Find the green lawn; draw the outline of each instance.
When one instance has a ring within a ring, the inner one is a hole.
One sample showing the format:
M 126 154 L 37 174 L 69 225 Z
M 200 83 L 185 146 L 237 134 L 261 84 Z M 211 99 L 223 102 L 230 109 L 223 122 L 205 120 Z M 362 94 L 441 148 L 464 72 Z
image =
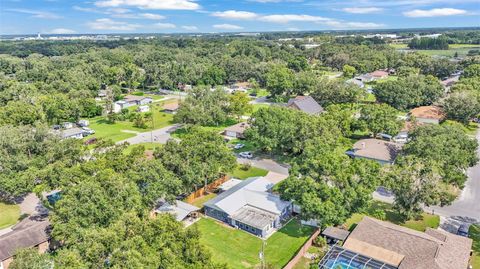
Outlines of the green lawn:
M 386 212 L 386 218 L 385 220 L 405 227 L 420 231 L 425 231 L 427 227 L 438 228 L 440 220 L 438 216 L 425 213 L 423 213 L 420 219 L 414 220 L 409 220 L 403 223 L 401 216 L 395 212 L 391 205 L 389 204 L 377 201 L 374 201 L 369 208 L 365 209 L 366 213 L 357 213 L 352 215 L 344 224 L 347 229 L 351 229 L 353 225 L 361 221 L 364 216 L 368 215 L 372 216 L 376 210 L 380 210 Z
M 1 229 L 14 225 L 19 220 L 20 216 L 20 207 L 17 205 L 12 205 L 8 204 L 0 203 L 0 229 Z
M 471 225 L 469 229 L 469 237 L 473 239 L 473 247 L 472 245 L 473 252 L 472 263 L 473 269 L 480 269 L 480 225 Z
M 449 49 L 447 50 L 417 50 L 418 53 L 426 54 L 429 55 L 434 56 L 439 56 L 452 57 L 457 53 L 459 54 L 458 55 L 462 57 L 467 55 L 468 51 L 471 50 L 480 49 L 480 45 L 476 44 L 449 44 Z M 396 49 L 408 49 L 408 48 L 407 44 L 388 44 L 392 47 Z
M 191 204 L 199 208 L 202 208 L 204 203 L 205 203 L 210 200 L 216 197 L 217 195 L 215 193 L 211 193 L 209 194 L 208 194 L 199 198 L 195 199 Z
M 247 140 L 239 139 L 233 139 L 228 142 L 228 144 L 232 147 L 239 143 L 244 144 L 244 147 L 240 149 L 234 149 L 232 150 L 236 153 L 244 152 L 247 151 L 254 152 L 257 150 L 254 144 Z
M 233 119 L 229 119 L 224 123 L 217 126 L 198 126 L 198 128 L 200 128 L 204 130 L 211 131 L 218 133 L 221 133 L 225 128 L 237 124 L 235 123 L 239 123 L 237 121 Z M 180 128 L 176 130 L 171 134 L 172 136 L 173 137 L 181 139 L 187 134 L 189 130 L 186 128 Z
M 232 177 L 239 179 L 245 179 L 251 177 L 255 177 L 264 176 L 269 172 L 266 170 L 251 166 L 248 170 L 243 170 L 241 167 L 241 165 L 238 165 L 230 175 Z
M 262 240 L 246 232 L 223 225 L 214 220 L 207 218 L 203 218 L 195 224 L 201 234 L 200 241 L 212 252 L 214 262 L 226 263 L 232 268 L 253 268 L 260 263 L 259 255 L 262 245 Z M 268 264 L 270 264 L 275 268 L 282 268 L 295 254 L 313 232 L 313 227 L 303 226 L 296 220 L 292 220 L 281 229 L 266 240 L 265 254 L 265 258 Z
M 271 106 L 267 104 L 254 104 L 253 105 L 252 104 L 253 108 L 251 113 L 247 113 L 247 116 L 249 116 L 260 109 L 261 108 L 267 108 Z
M 134 148 L 141 145 L 145 147 L 145 150 L 153 150 L 158 147 L 162 145 L 158 143 L 153 143 L 149 142 L 147 143 L 143 143 L 131 145 L 128 146 L 124 151 L 125 154 L 129 154 Z
M 113 124 L 108 122 L 105 117 L 101 116 L 90 119 L 89 118 L 90 124 L 89 128 L 93 129 L 96 133 L 92 136 L 88 136 L 87 139 L 92 137 L 110 139 L 115 142 L 116 142 L 132 137 L 136 135 L 135 133 L 129 133 L 124 131 L 145 132 L 155 129 L 159 129 L 167 126 L 173 124 L 173 115 L 167 113 L 161 112 L 162 103 L 153 103 L 151 106 L 151 111 L 153 115 L 153 125 L 151 120 L 148 120 L 146 129 L 134 127 L 132 122 L 128 121 L 117 121 Z

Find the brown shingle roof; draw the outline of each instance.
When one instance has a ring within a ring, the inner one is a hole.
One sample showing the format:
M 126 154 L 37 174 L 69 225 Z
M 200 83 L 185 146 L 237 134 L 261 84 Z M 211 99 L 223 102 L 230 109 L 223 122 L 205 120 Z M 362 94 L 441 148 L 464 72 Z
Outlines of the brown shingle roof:
M 353 148 L 355 157 L 360 157 L 378 160 L 392 162 L 395 160 L 400 151 L 402 146 L 399 144 L 392 142 L 376 139 L 362 139 L 355 143 Z
M 318 114 L 322 112 L 323 112 L 323 107 L 316 102 L 311 96 L 297 96 L 297 97 L 290 99 L 287 104 L 288 107 L 294 108 L 304 112 L 312 115 L 314 114 Z
M 249 126 L 249 124 L 245 122 L 241 122 L 234 125 L 228 127 L 223 130 L 226 132 L 233 132 L 243 134 L 243 133 Z
M 174 111 L 178 109 L 179 108 L 179 104 L 178 102 L 174 102 L 172 103 L 168 103 L 164 105 L 163 104 L 163 109 L 166 110 Z
M 375 71 L 369 74 L 372 76 L 377 78 L 382 77 L 388 76 L 390 74 L 387 72 L 382 70 L 379 70 Z
M 150 97 L 142 96 L 131 95 L 127 95 L 122 99 L 128 102 L 135 102 L 140 101 L 147 98 L 151 98 Z
M 437 106 L 423 106 L 412 109 L 409 114 L 417 118 L 435 119 L 440 120 L 444 118 L 445 116 L 443 109 Z
M 445 232 L 439 230 L 429 229 L 424 233 L 386 222 L 377 220 L 369 217 L 364 217 L 352 232 L 344 244 L 344 248 L 349 249 L 358 253 L 378 259 L 388 263 L 395 263 L 403 256 L 399 264 L 399 269 L 456 269 L 467 268 L 472 241 L 471 239 L 455 235 Z M 369 245 L 374 246 L 369 249 Z
M 18 249 L 23 248 L 27 248 L 35 246 L 47 241 L 48 241 L 49 237 L 47 230 L 50 224 L 47 217 L 32 216 L 23 220 L 12 228 L 12 231 L 4 235 L 0 236 L 0 261 L 2 261 L 13 256 Z

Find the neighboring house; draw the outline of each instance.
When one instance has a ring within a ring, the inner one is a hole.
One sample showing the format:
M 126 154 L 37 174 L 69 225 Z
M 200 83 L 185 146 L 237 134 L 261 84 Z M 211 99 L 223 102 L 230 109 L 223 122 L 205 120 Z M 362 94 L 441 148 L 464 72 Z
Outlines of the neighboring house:
M 355 79 L 360 81 L 364 83 L 370 82 L 374 81 L 375 78 L 369 74 L 361 74 L 363 75 L 356 76 Z
M 89 121 L 87 120 L 79 120 L 77 123 L 78 126 L 83 127 L 88 127 L 89 125 Z
M 122 100 L 121 100 L 114 102 L 114 113 L 118 113 L 122 111 L 122 110 L 132 106 L 134 106 L 135 105 Z
M 227 181 L 221 184 L 218 188 L 220 192 L 223 192 L 228 190 L 232 188 L 243 181 L 243 180 L 232 178 Z
M 124 101 L 132 105 L 139 105 L 137 106 L 145 105 L 149 104 L 153 102 L 153 100 L 151 97 L 141 96 L 132 95 L 128 95 L 124 97 L 123 100 Z
M 176 200 L 174 204 L 169 203 L 164 201 L 160 201 L 159 206 L 153 211 L 157 214 L 167 213 L 170 214 L 174 215 L 177 221 L 183 221 L 187 218 L 189 217 L 193 217 L 194 213 L 199 211 L 200 209 L 199 208 L 179 200 Z
M 0 269 L 7 269 L 12 261 L 16 251 L 22 248 L 34 248 L 38 249 L 39 253 L 45 253 L 49 248 L 49 236 L 48 232 L 50 224 L 47 217 L 35 216 L 26 218 L 11 228 L 13 230 L 0 236 Z
M 172 103 L 168 103 L 163 106 L 163 112 L 168 113 L 175 114 L 179 108 L 179 104 L 178 102 L 174 102 Z
M 389 72 L 387 71 L 381 70 L 377 70 L 375 71 L 371 73 L 370 72 L 370 77 L 371 75 L 374 79 L 383 79 L 388 77 L 389 76 Z
M 357 85 L 358 87 L 363 88 L 365 87 L 365 85 L 361 80 L 355 79 L 350 79 L 345 82 L 347 83 Z
M 308 114 L 312 115 L 319 114 L 323 112 L 323 107 L 316 102 L 311 96 L 297 96 L 297 97 L 290 99 L 287 104 L 287 107 L 299 110 Z
M 353 230 L 347 238 L 342 247 L 337 246 L 330 250 L 324 257 L 320 263 L 319 268 L 324 269 L 338 268 L 339 264 L 356 264 L 358 268 L 410 269 L 468 269 L 472 243 L 472 239 L 456 235 L 437 229 L 427 228 L 425 232 L 421 232 L 387 222 L 378 220 L 368 217 L 364 217 Z
M 192 85 L 188 84 L 184 84 L 180 83 L 178 85 L 177 83 L 177 88 L 182 91 L 185 91 L 192 90 L 193 86 L 192 88 Z
M 233 92 L 238 91 L 245 92 L 251 89 L 252 87 L 251 83 L 247 82 L 238 82 L 231 85 L 230 90 L 231 88 Z
M 69 129 L 74 127 L 74 124 L 70 122 L 64 122 L 63 124 L 62 122 L 62 127 L 66 129 Z
M 72 138 L 80 139 L 84 138 L 84 130 L 80 128 L 72 128 L 70 129 L 66 129 L 61 131 L 61 135 L 63 139 Z
M 244 137 L 244 132 L 249 126 L 249 124 L 244 122 L 242 122 L 231 126 L 230 126 L 224 129 L 223 134 L 226 136 L 234 138 L 238 138 L 243 139 Z
M 382 164 L 393 164 L 403 145 L 392 142 L 376 139 L 363 139 L 358 141 L 354 144 L 353 149 L 346 152 L 346 154 L 354 158 L 362 158 L 367 159 L 374 160 Z
M 140 106 L 137 108 L 137 112 L 142 112 L 140 113 L 148 112 L 150 111 L 150 107 L 147 105 L 143 105 L 141 106 Z
M 292 211 L 292 203 L 287 201 L 281 200 L 279 196 L 269 192 L 273 185 L 271 182 L 261 177 L 253 177 L 245 180 L 215 197 L 204 204 L 204 210 L 206 215 L 253 234 L 264 238 L 271 234 L 277 229 L 281 227 L 281 222 L 289 217 Z
M 425 123 L 438 124 L 445 118 L 445 114 L 443 111 L 443 109 L 437 106 L 422 106 L 413 109 L 410 111 L 409 116 L 413 116 L 417 122 L 422 124 Z

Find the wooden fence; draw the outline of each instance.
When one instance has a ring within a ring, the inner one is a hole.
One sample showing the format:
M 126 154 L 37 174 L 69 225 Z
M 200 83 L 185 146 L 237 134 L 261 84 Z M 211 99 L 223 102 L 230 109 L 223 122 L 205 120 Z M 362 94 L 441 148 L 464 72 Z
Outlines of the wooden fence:
M 212 192 L 217 189 L 220 185 L 227 181 L 229 177 L 225 175 L 220 178 L 209 184 L 205 187 L 203 187 L 193 192 L 185 198 L 186 203 L 191 203 L 196 199 L 204 196 L 210 192 Z
M 317 229 L 312 235 L 306 242 L 299 250 L 294 258 L 291 259 L 287 265 L 282 268 L 284 269 L 292 269 L 300 260 L 305 254 L 312 245 L 314 240 L 320 233 L 320 229 Z

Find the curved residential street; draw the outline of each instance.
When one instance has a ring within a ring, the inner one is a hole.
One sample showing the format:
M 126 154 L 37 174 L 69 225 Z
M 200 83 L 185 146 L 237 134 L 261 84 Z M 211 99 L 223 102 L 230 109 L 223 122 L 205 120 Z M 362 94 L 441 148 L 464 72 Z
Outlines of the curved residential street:
M 132 145 L 136 144 L 145 143 L 151 142 L 164 144 L 172 137 L 169 135 L 181 126 L 177 124 L 173 125 L 151 131 L 139 133 L 134 137 L 119 141 L 115 144 L 122 144 L 126 142 L 127 142 Z

